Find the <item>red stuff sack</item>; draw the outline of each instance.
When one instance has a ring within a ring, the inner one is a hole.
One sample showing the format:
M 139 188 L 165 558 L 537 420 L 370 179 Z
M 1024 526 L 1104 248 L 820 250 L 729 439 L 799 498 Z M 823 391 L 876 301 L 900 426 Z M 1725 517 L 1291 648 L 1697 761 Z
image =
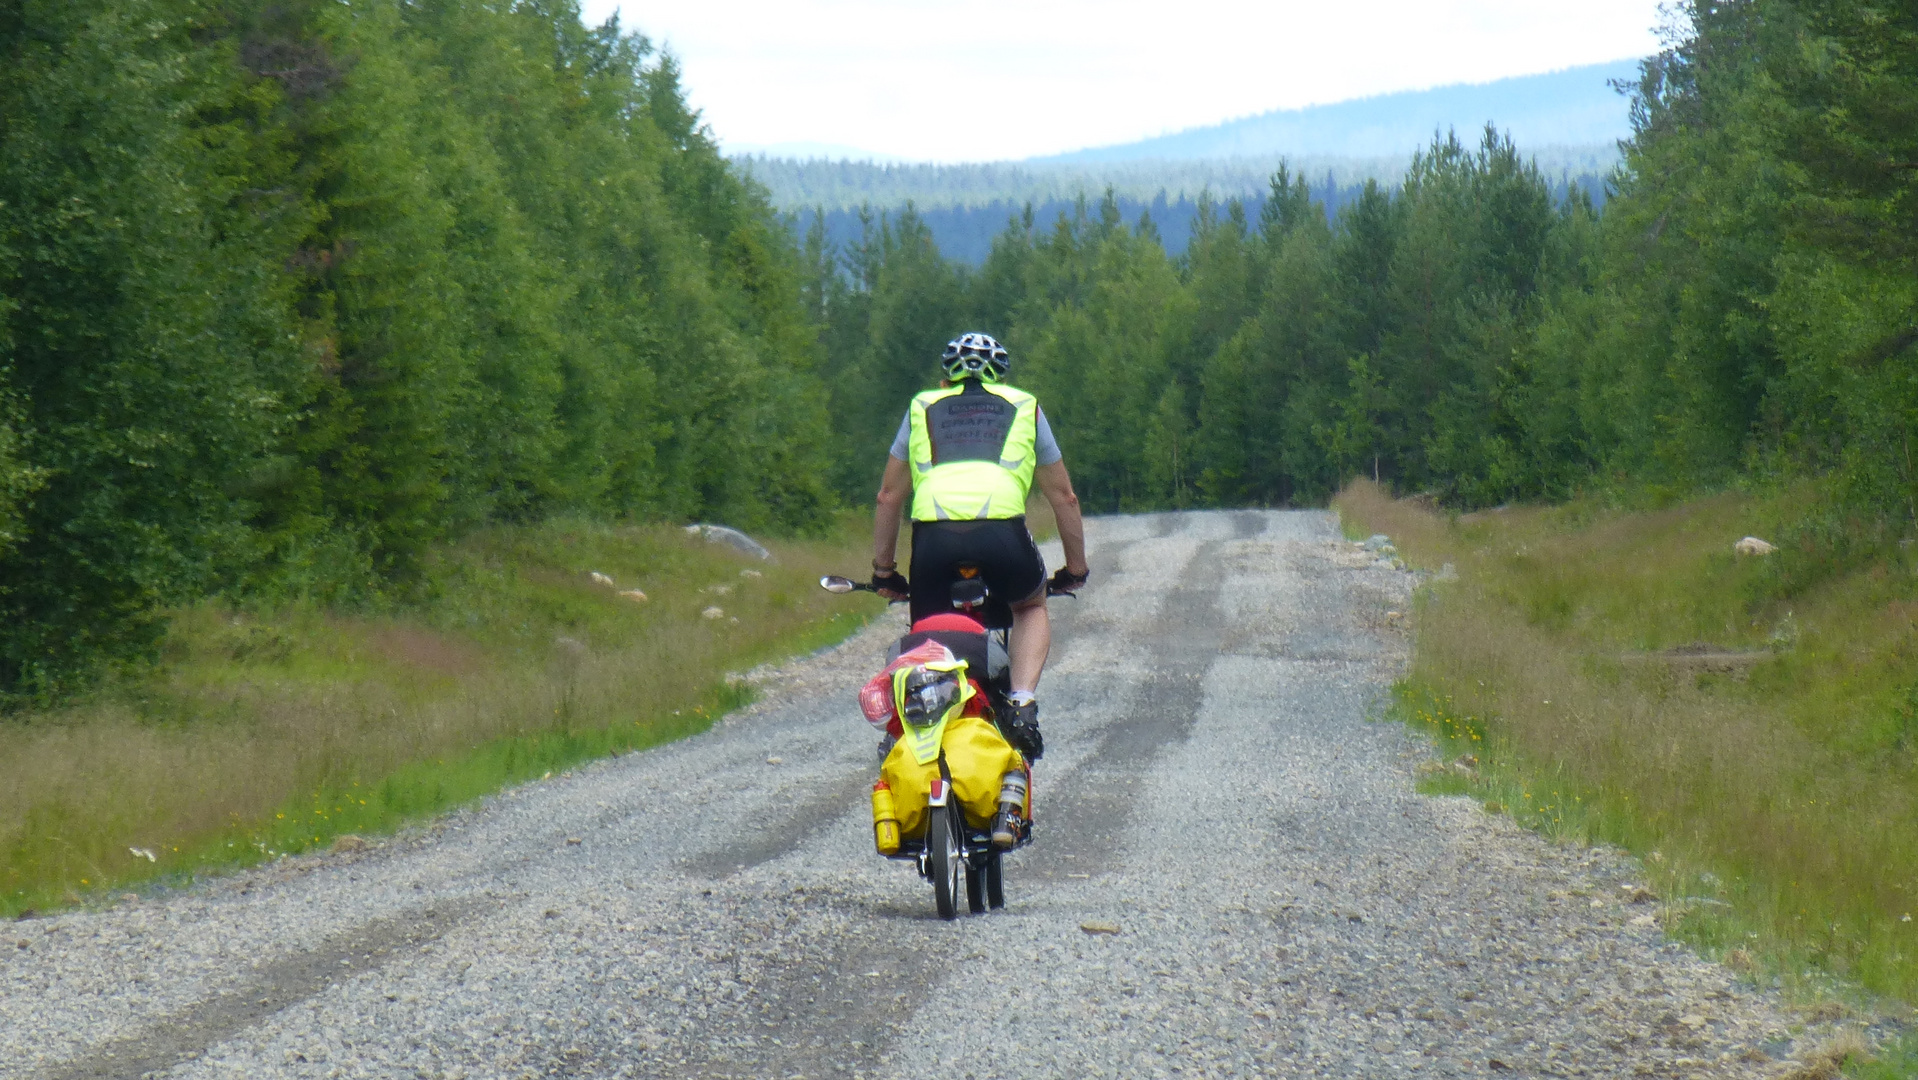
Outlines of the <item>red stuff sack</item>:
M 860 707 L 866 719 L 876 728 L 898 735 L 899 729 L 893 699 L 893 673 L 898 669 L 928 663 L 953 661 L 955 657 L 951 650 L 936 641 L 927 641 L 903 653 L 864 685 L 859 695 Z

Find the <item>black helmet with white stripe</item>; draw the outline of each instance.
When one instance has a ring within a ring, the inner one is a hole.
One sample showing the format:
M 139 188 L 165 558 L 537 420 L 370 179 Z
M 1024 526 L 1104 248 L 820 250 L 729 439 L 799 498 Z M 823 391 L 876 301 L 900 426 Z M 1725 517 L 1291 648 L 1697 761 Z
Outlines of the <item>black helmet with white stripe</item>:
M 993 383 L 1004 379 L 1009 370 L 1009 358 L 1006 349 L 992 337 L 983 333 L 969 332 L 948 343 L 942 357 L 942 366 L 948 379 L 955 382 L 969 378 L 977 378 L 984 382 Z

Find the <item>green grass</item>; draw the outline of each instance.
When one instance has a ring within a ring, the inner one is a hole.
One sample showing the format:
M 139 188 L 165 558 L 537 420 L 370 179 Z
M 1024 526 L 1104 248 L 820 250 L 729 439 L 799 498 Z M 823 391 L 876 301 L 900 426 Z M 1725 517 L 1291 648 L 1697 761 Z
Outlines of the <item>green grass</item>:
M 1395 703 L 1398 717 L 1431 733 L 1447 757 L 1476 756 L 1476 778 L 1449 771 L 1428 776 L 1428 789 L 1463 793 L 1548 835 L 1621 845 L 1642 857 L 1669 931 L 1759 981 L 1777 984 L 1797 1000 L 1848 999 L 1856 1009 L 1918 1001 L 1918 564 L 1896 543 L 1844 543 L 1841 531 L 1817 524 L 1820 502 L 1815 488 L 1709 498 L 1642 511 L 1587 503 L 1450 516 L 1358 484 L 1338 500 L 1346 527 L 1355 534 L 1387 533 L 1409 563 L 1430 570 L 1452 563 L 1458 580 L 1433 583 L 1419 593 L 1414 662 Z M 1748 533 L 1779 542 L 1780 551 L 1760 559 L 1733 555 L 1732 544 Z
M 175 613 L 161 662 L 60 711 L 12 715 L 0 728 L 0 914 L 82 903 L 141 883 L 180 882 L 197 874 L 326 846 L 343 834 L 378 834 L 543 774 L 695 733 L 751 696 L 733 673 L 840 640 L 881 608 L 869 597 L 836 597 L 815 588 L 819 573 L 864 565 L 865 524 L 849 519 L 837 535 L 820 541 L 772 544 L 777 561 L 763 564 L 671 529 L 567 523 L 483 532 L 438 553 L 417 602 L 376 611 L 238 608 L 212 603 Z M 594 571 L 614 578 L 616 589 L 593 583 Z M 643 603 L 618 594 L 634 587 L 646 593 Z
M 173 871 L 243 864 L 326 846 L 342 835 L 374 835 L 390 832 L 409 822 L 443 813 L 515 784 L 558 773 L 588 761 L 647 748 L 706 730 L 717 717 L 750 703 L 754 695 L 746 685 L 721 683 L 714 687 L 703 702 L 665 717 L 597 728 L 558 730 L 496 738 L 463 754 L 408 763 L 375 782 L 324 788 L 288 802 L 268 818 L 203 843 Z
M 1846 1064 L 1845 1074 L 1860 1080 L 1910 1080 L 1918 1075 L 1918 1032 L 1909 1032 L 1891 1045 L 1879 1048 L 1873 1060 Z

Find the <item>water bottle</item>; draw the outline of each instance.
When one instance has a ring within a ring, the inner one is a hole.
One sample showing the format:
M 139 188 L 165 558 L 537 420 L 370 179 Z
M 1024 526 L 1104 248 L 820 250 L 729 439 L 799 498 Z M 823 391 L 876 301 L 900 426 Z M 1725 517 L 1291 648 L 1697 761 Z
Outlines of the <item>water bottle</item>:
M 897 853 L 900 847 L 900 827 L 896 815 L 892 793 L 889 784 L 882 778 L 873 785 L 871 796 L 876 848 L 881 855 L 891 855 Z
M 999 807 L 993 825 L 992 838 L 995 848 L 1008 849 L 1017 844 L 1019 824 L 1027 807 L 1028 783 L 1026 772 L 1021 769 L 1008 772 L 1004 776 L 999 797 Z

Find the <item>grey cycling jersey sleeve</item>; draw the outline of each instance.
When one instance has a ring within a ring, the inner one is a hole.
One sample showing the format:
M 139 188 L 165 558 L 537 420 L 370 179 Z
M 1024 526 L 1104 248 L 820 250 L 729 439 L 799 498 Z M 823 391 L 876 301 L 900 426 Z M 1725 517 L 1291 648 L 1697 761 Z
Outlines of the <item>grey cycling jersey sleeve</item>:
M 1062 460 L 1062 455 L 1042 408 L 1038 408 L 1036 418 L 1036 464 L 1042 466 L 1052 464 Z M 898 429 L 890 451 L 892 457 L 901 461 L 908 461 L 910 452 L 910 428 L 911 412 L 909 408 Z
M 899 427 L 890 451 L 890 455 L 897 460 L 904 461 L 909 460 L 910 450 L 910 433 L 911 411 L 909 407 Z

